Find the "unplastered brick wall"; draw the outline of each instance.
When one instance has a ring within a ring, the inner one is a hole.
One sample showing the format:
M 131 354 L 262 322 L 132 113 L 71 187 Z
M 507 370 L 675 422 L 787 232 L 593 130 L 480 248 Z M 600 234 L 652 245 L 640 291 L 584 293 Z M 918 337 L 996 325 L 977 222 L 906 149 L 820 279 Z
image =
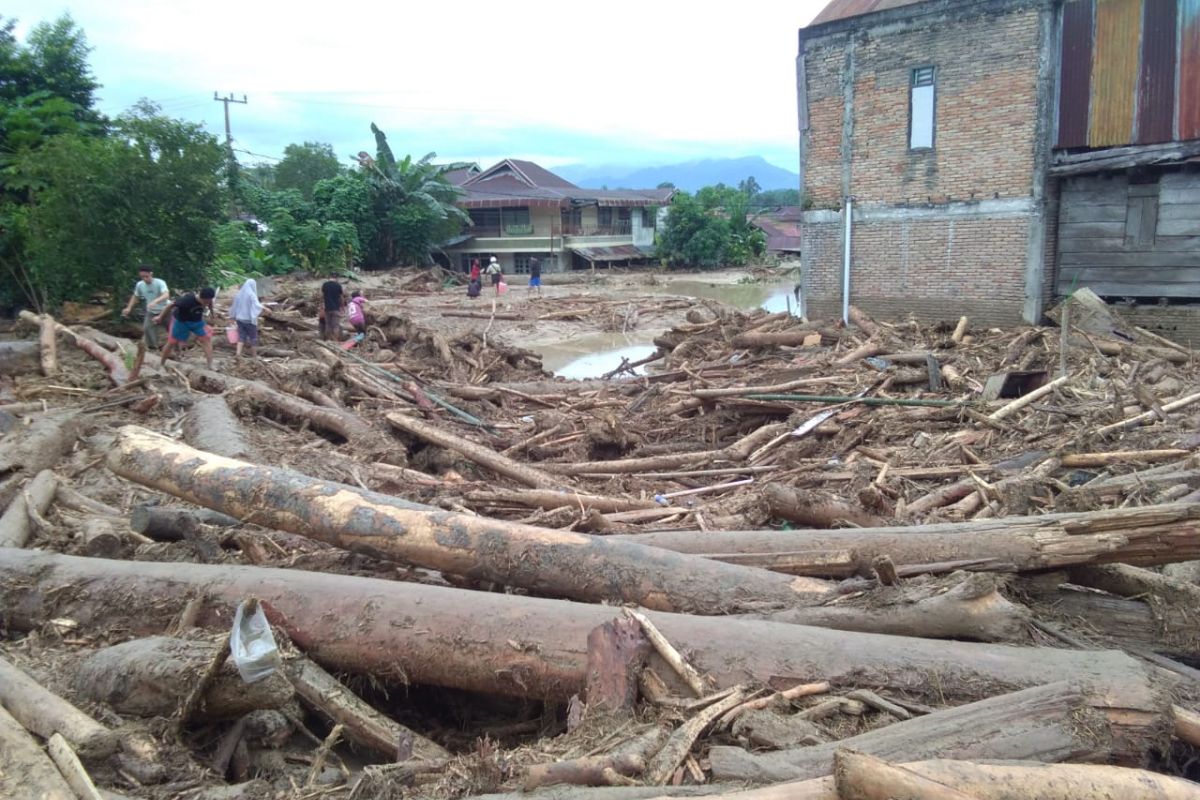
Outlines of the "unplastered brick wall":
M 1154 305 L 1125 306 L 1119 304 L 1115 306 L 1121 317 L 1130 323 L 1144 328 L 1162 336 L 1194 349 L 1200 349 L 1200 304 L 1158 306 Z
M 925 320 L 954 319 L 966 313 L 976 325 L 1011 325 L 1020 323 L 1024 300 L 1023 265 L 1029 234 L 1029 220 L 1022 216 L 986 217 L 953 217 L 856 221 L 852 233 L 851 300 L 856 306 L 885 318 L 904 318 L 911 314 Z M 805 224 L 803 235 L 807 312 L 812 317 L 839 315 L 842 296 L 842 223 Z
M 852 69 L 850 193 L 862 204 L 913 204 L 1028 197 L 1032 191 L 1037 109 L 1037 79 L 1039 44 L 1039 4 L 1030 0 L 993 0 L 981 3 L 918 4 L 900 18 L 884 13 L 839 23 L 825 36 L 819 28 L 805 36 L 805 72 L 809 119 L 803 168 L 805 187 L 817 208 L 835 208 L 842 203 L 846 98 Z M 935 147 L 931 150 L 908 150 L 909 98 L 912 69 L 932 65 L 936 71 Z

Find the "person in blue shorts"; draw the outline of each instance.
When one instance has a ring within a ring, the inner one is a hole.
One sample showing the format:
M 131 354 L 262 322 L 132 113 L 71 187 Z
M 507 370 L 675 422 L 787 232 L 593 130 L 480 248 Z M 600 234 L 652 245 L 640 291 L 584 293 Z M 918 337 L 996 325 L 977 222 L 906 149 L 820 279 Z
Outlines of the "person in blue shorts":
M 529 261 L 529 267 L 530 273 L 529 286 L 531 291 L 536 290 L 539 297 L 541 296 L 541 265 L 540 260 L 536 257 L 531 257 Z
M 211 330 L 205 323 L 204 318 L 206 312 L 211 313 L 216 291 L 211 287 L 206 287 L 200 290 L 199 295 L 189 292 L 174 300 L 158 317 L 160 324 L 173 310 L 174 318 L 169 330 L 167 343 L 161 354 L 161 360 L 164 365 L 175 350 L 192 338 L 198 339 L 203 347 L 208 368 L 213 369 L 213 348 Z

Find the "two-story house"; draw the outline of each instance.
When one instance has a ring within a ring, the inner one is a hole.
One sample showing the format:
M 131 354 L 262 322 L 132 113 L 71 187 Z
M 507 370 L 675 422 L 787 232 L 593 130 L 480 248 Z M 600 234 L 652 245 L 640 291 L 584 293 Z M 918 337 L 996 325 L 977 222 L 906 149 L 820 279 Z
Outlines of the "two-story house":
M 457 204 L 468 212 L 473 223 L 458 240 L 444 248 L 455 266 L 466 271 L 475 257 L 485 266 L 491 256 L 496 256 L 506 274 L 528 273 L 529 258 L 537 256 L 546 272 L 643 260 L 652 257 L 659 210 L 670 203 L 674 189 L 630 190 L 597 190 L 581 188 L 530 161 L 507 159 L 483 171 L 465 170 L 447 176 L 464 190 Z
M 945 318 L 966 314 L 982 325 L 1039 320 L 1053 299 L 1085 285 L 1104 297 L 1127 302 L 1136 322 L 1200 341 L 1200 125 L 1200 0 L 832 0 L 811 25 L 800 31 L 797 66 L 802 187 L 813 203 L 803 218 L 803 281 L 810 314 L 839 314 L 847 300 L 878 314 Z

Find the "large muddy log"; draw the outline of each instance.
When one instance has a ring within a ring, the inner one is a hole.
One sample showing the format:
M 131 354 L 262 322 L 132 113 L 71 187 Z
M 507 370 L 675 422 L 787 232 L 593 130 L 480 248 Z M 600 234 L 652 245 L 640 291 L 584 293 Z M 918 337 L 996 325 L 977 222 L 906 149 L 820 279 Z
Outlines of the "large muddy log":
M 28 427 L 19 427 L 6 434 L 0 441 L 0 509 L 4 509 L 21 490 L 22 485 L 41 471 L 53 468 L 57 463 L 75 444 L 79 431 L 78 420 L 75 411 L 59 411 L 36 416 Z
M 585 601 L 623 600 L 657 609 L 716 614 L 763 605 L 786 606 L 800 601 L 801 580 L 750 567 L 743 567 L 578 533 L 533 527 L 451 512 L 430 511 L 394 497 L 313 478 L 286 469 L 257 466 L 197 451 L 163 436 L 132 426 L 120 429 L 108 458 L 109 468 L 125 478 L 255 524 L 299 534 L 354 551 L 474 578 Z
M 560 700 L 585 690 L 587 670 L 587 640 L 590 630 L 618 616 L 614 608 L 513 595 L 480 593 L 401 582 L 281 569 L 89 559 L 21 549 L 0 550 L 0 601 L 11 627 L 28 630 L 55 618 L 71 618 L 90 631 L 116 626 L 136 634 L 163 631 L 194 595 L 207 598 L 197 617 L 198 624 L 227 631 L 230 609 L 248 595 L 263 600 L 270 616 L 308 655 L 328 669 L 368 673 L 385 678 L 499 694 Z M 864 683 L 925 698 L 971 700 L 987 693 L 1050 682 L 1066 674 L 1094 684 L 1123 686 L 1147 672 L 1138 660 L 1117 651 L 1079 651 L 932 640 L 846 632 L 779 623 L 651 612 L 647 615 L 666 638 L 719 687 L 789 678 L 801 683 L 820 681 L 853 688 Z M 655 655 L 650 658 L 662 676 L 670 670 Z
M 1145 673 L 1128 675 L 1128 682 L 1099 689 L 1077 680 L 1063 681 L 998 696 L 891 725 L 836 742 L 755 755 L 737 747 L 714 747 L 709 751 L 714 779 L 763 782 L 809 779 L 831 774 L 835 752 L 840 748 L 850 748 L 890 760 L 905 761 L 940 758 L 1053 762 L 1074 761 L 1144 766 L 1150 751 L 1166 745 L 1170 729 L 1170 694 L 1148 681 Z
M 14 376 L 32 373 L 38 371 L 40 362 L 39 357 L 39 344 L 35 341 L 0 341 L 0 375 Z
M 1200 504 L 1177 504 L 1079 513 L 1007 518 L 969 522 L 841 530 L 741 531 L 672 531 L 609 537 L 692 554 L 761 554 L 768 560 L 774 554 L 796 551 L 842 553 L 852 551 L 858 557 L 852 566 L 831 559 L 829 577 L 836 577 L 865 572 L 874 558 L 887 554 L 897 567 L 961 562 L 962 569 L 1001 571 L 1049 570 L 1066 566 L 1119 562 L 1147 566 L 1200 558 Z M 739 563 L 754 563 L 749 559 L 739 558 Z
M 79 692 L 93 700 L 105 703 L 119 713 L 148 717 L 169 716 L 180 710 L 194 685 L 216 654 L 218 646 L 208 642 L 156 636 L 133 640 L 99 650 L 81 663 L 76 676 L 76 686 Z M 202 719 L 235 718 L 255 710 L 281 707 L 293 697 L 292 687 L 281 673 L 276 672 L 251 684 L 246 684 L 228 662 L 208 684 L 194 715 Z
M 886 520 L 846 501 L 811 490 L 771 483 L 763 487 L 762 494 L 772 517 L 818 528 L 835 528 L 849 523 L 858 528 L 884 524 Z
M 255 461 L 254 450 L 247 440 L 240 422 L 230 409 L 224 397 L 218 396 L 206 396 L 197 399 L 184 420 L 183 430 L 185 440 L 197 449 L 232 458 Z

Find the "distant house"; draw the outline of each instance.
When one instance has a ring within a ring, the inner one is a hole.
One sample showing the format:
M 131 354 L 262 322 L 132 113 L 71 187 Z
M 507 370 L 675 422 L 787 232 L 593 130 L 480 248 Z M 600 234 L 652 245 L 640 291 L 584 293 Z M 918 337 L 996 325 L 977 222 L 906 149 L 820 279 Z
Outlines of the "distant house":
M 781 258 L 795 258 L 800 256 L 802 249 L 802 209 L 798 206 L 783 206 L 761 211 L 750 215 L 750 224 L 763 231 L 767 238 L 766 250 L 768 254 Z
M 803 281 L 809 308 L 816 314 L 840 313 L 846 299 L 874 313 L 948 318 L 967 313 L 978 324 L 1037 322 L 1054 298 L 1084 286 L 1109 299 L 1131 299 L 1141 325 L 1168 324 L 1200 334 L 1200 151 L 1200 2 L 1185 0 L 832 0 L 810 26 L 800 31 L 797 67 L 802 188 L 814 205 L 803 214 Z M 1193 322 L 1182 322 L 1181 310 L 1192 304 Z
M 659 209 L 669 204 L 675 189 L 626 190 L 597 190 L 581 188 L 530 161 L 507 159 L 485 170 L 461 170 L 447 176 L 464 191 L 456 205 L 469 212 L 473 225 L 443 248 L 456 268 L 467 270 L 473 258 L 479 258 L 482 266 L 495 254 L 506 274 L 528 273 L 529 258 L 537 256 L 546 272 L 643 260 L 652 256 Z

